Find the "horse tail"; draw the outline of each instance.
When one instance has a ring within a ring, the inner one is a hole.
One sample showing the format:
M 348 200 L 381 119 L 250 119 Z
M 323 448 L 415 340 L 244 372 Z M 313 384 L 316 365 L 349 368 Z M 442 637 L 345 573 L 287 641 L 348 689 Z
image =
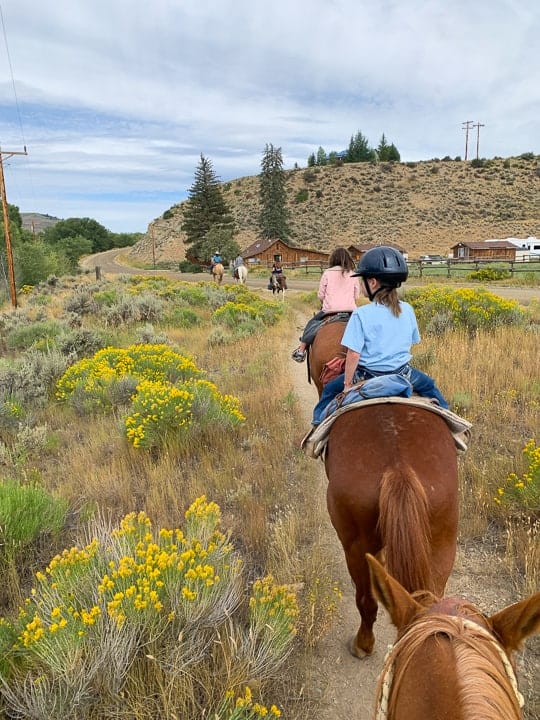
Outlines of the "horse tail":
M 386 470 L 382 477 L 379 501 L 379 528 L 385 552 L 387 570 L 410 592 L 423 589 L 434 591 L 430 547 L 431 534 L 428 509 L 428 500 L 425 490 L 411 466 Z

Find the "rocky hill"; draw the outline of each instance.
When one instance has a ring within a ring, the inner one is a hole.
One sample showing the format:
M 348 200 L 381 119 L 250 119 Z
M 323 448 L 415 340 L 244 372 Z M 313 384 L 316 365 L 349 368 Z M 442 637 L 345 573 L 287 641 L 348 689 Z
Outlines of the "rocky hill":
M 21 213 L 22 224 L 23 228 L 31 231 L 36 235 L 59 222 L 59 218 L 44 214 L 36 213 Z
M 445 254 L 459 241 L 517 237 L 540 236 L 540 157 L 527 153 L 519 157 L 486 160 L 480 168 L 473 162 L 435 160 L 403 163 L 363 163 L 318 167 L 287 171 L 288 207 L 290 212 L 291 244 L 300 247 L 327 250 L 337 246 L 368 242 L 379 243 L 392 242 L 405 248 L 412 260 L 422 254 Z M 184 234 L 181 230 L 183 203 L 171 208 L 149 226 L 147 234 L 129 251 L 133 259 L 151 261 L 153 242 L 157 260 L 181 260 L 185 258 Z M 238 230 L 237 241 L 242 249 L 257 239 L 257 220 L 259 213 L 258 176 L 240 178 L 223 184 L 224 196 L 231 208 Z

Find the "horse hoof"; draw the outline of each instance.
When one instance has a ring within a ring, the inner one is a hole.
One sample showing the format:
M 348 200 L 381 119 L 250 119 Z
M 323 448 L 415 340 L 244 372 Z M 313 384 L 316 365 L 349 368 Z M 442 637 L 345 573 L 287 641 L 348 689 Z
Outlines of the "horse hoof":
M 364 659 L 370 656 L 372 652 L 368 652 L 360 648 L 356 644 L 356 636 L 353 636 L 351 640 L 349 641 L 348 646 L 349 652 L 355 657 L 359 659 Z

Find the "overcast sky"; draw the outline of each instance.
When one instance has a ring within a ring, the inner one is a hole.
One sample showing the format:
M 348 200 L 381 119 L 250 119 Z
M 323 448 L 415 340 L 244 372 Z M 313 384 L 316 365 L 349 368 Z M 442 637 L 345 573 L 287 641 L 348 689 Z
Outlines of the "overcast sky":
M 186 197 L 201 153 L 208 157 L 222 180 L 260 173 L 260 161 L 266 142 L 282 148 L 285 168 L 306 165 L 308 156 L 321 146 L 328 152 L 347 148 L 351 136 L 360 130 L 375 147 L 383 134 L 398 147 L 403 161 L 465 155 L 464 120 L 480 124 L 480 156 L 513 156 L 529 150 L 540 154 L 540 0 L 211 0 L 1 0 L 3 21 L 0 40 L 0 145 L 3 151 L 28 149 L 28 156 L 4 157 L 7 200 L 25 212 L 38 212 L 60 217 L 92 217 L 115 232 L 145 231 L 149 222 Z M 476 131 L 469 134 L 469 158 L 476 154 Z

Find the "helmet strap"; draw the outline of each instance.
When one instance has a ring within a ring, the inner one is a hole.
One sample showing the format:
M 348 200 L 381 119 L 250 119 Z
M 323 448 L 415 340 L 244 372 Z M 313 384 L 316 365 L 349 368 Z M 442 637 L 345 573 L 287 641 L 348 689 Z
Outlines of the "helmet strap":
M 373 301 L 378 293 L 383 290 L 385 286 L 381 284 L 373 293 L 371 290 L 368 282 L 368 278 L 364 276 L 362 278 L 365 290 L 368 297 L 370 301 Z

